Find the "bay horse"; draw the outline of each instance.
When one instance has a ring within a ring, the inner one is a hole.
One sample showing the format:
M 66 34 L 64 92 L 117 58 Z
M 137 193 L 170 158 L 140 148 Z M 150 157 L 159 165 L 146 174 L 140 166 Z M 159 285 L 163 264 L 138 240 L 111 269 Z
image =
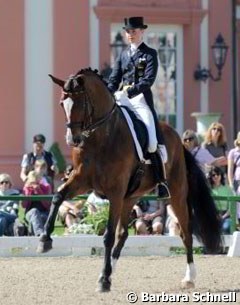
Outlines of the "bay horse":
M 69 178 L 58 190 L 53 196 L 49 216 L 45 225 L 44 232 L 40 238 L 37 252 L 48 252 L 52 247 L 51 233 L 54 229 L 54 224 L 60 204 L 67 198 L 72 198 L 79 194 L 84 194 L 92 190 L 105 197 L 110 201 L 109 216 L 106 230 L 103 238 L 105 249 L 103 269 L 98 281 L 98 290 L 102 292 L 110 291 L 111 285 L 111 275 L 128 235 L 128 227 L 130 215 L 134 204 L 144 195 L 156 187 L 152 166 L 147 164 L 141 164 L 143 174 L 138 187 L 133 191 L 129 193 L 129 184 L 140 165 L 135 149 L 133 140 L 128 126 L 121 110 L 101 77 L 96 70 L 89 68 L 80 71 L 65 81 L 49 75 L 55 83 L 63 89 L 60 104 L 63 108 L 66 119 L 66 143 L 73 146 L 72 155 L 74 169 Z M 173 128 L 166 124 L 160 122 L 168 153 L 168 162 L 166 166 L 168 183 L 171 195 L 171 204 L 179 222 L 181 237 L 186 249 L 187 263 L 186 273 L 182 281 L 183 288 L 194 287 L 194 282 L 196 275 L 192 249 L 193 239 L 192 234 L 194 229 L 194 233 L 210 251 L 217 251 L 221 244 L 221 234 L 217 211 L 209 190 L 206 178 L 191 153 L 184 149 L 179 136 Z

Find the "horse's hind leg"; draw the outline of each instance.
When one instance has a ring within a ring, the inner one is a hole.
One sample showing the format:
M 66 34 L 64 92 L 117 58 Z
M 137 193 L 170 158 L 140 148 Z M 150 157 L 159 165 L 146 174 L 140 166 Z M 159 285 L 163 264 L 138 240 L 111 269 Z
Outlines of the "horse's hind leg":
M 110 204 L 109 217 L 107 227 L 104 236 L 105 256 L 104 260 L 104 264 L 102 272 L 99 277 L 98 282 L 98 287 L 97 291 L 102 292 L 108 292 L 110 291 L 111 283 L 111 279 L 110 277 L 112 273 L 111 259 L 112 249 L 114 245 L 115 239 L 115 235 L 116 229 L 119 219 L 122 206 L 122 202 L 121 201 L 117 201 L 115 200 L 114 202 L 108 197 L 110 200 Z
M 125 199 L 123 206 L 123 208 L 121 212 L 120 220 L 118 224 L 116 235 L 117 241 L 116 245 L 113 250 L 112 259 L 112 272 L 114 272 L 116 267 L 116 264 L 120 256 L 121 252 L 122 249 L 128 237 L 128 228 L 130 216 L 133 206 L 136 200 L 131 200 L 126 201 Z
M 195 285 L 194 282 L 196 278 L 196 272 L 193 257 L 193 242 L 191 225 L 190 221 L 188 208 L 187 203 L 186 201 L 182 201 L 182 205 L 180 201 L 176 201 L 175 206 L 174 208 L 174 200 L 172 200 L 172 203 L 174 211 L 178 219 L 178 220 L 180 227 L 180 235 L 186 249 L 187 261 L 187 266 L 185 276 L 182 281 L 182 288 L 194 288 Z
M 196 271 L 194 262 L 193 257 L 193 252 L 192 243 L 193 243 L 191 231 L 183 229 L 181 233 L 180 233 L 184 244 L 186 248 L 187 254 L 186 252 L 187 258 L 187 266 L 185 276 L 182 281 L 182 288 L 186 288 L 186 289 L 190 288 L 194 288 L 195 286 L 194 281 L 195 283 L 196 275 Z

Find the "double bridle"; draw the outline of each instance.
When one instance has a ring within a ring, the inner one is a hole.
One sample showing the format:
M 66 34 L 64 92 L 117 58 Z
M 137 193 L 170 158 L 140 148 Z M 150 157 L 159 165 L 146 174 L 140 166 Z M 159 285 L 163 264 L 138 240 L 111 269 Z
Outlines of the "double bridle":
M 84 94 L 83 106 L 84 112 L 84 117 L 83 121 L 73 122 L 67 122 L 66 125 L 67 128 L 71 128 L 78 127 L 81 129 L 81 133 L 84 137 L 88 137 L 98 128 L 107 121 L 108 121 L 117 108 L 117 105 L 115 101 L 114 102 L 113 108 L 105 115 L 101 118 L 100 118 L 95 122 L 93 123 L 94 106 L 88 93 L 85 89 L 82 88 L 78 91 L 73 92 L 69 92 L 63 91 L 63 93 L 67 95 L 75 102 L 73 98 L 79 96 L 80 94 Z

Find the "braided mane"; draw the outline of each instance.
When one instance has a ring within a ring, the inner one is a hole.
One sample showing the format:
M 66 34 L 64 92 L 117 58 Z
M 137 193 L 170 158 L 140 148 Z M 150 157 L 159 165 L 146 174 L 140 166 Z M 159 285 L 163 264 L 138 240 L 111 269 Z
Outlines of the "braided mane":
M 92 72 L 98 76 L 103 83 L 107 86 L 107 83 L 104 78 L 102 74 L 101 75 L 97 69 L 94 69 L 94 70 L 90 67 L 86 68 L 85 68 L 78 71 L 75 75 L 76 76 L 80 74 L 83 74 L 87 72 Z

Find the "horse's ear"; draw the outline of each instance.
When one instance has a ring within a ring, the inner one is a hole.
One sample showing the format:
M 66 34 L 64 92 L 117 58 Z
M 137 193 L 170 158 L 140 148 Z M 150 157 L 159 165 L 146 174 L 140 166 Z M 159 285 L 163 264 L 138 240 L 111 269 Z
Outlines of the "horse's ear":
M 52 79 L 52 81 L 58 85 L 62 88 L 64 87 L 65 81 L 59 79 L 50 74 L 47 75 Z

